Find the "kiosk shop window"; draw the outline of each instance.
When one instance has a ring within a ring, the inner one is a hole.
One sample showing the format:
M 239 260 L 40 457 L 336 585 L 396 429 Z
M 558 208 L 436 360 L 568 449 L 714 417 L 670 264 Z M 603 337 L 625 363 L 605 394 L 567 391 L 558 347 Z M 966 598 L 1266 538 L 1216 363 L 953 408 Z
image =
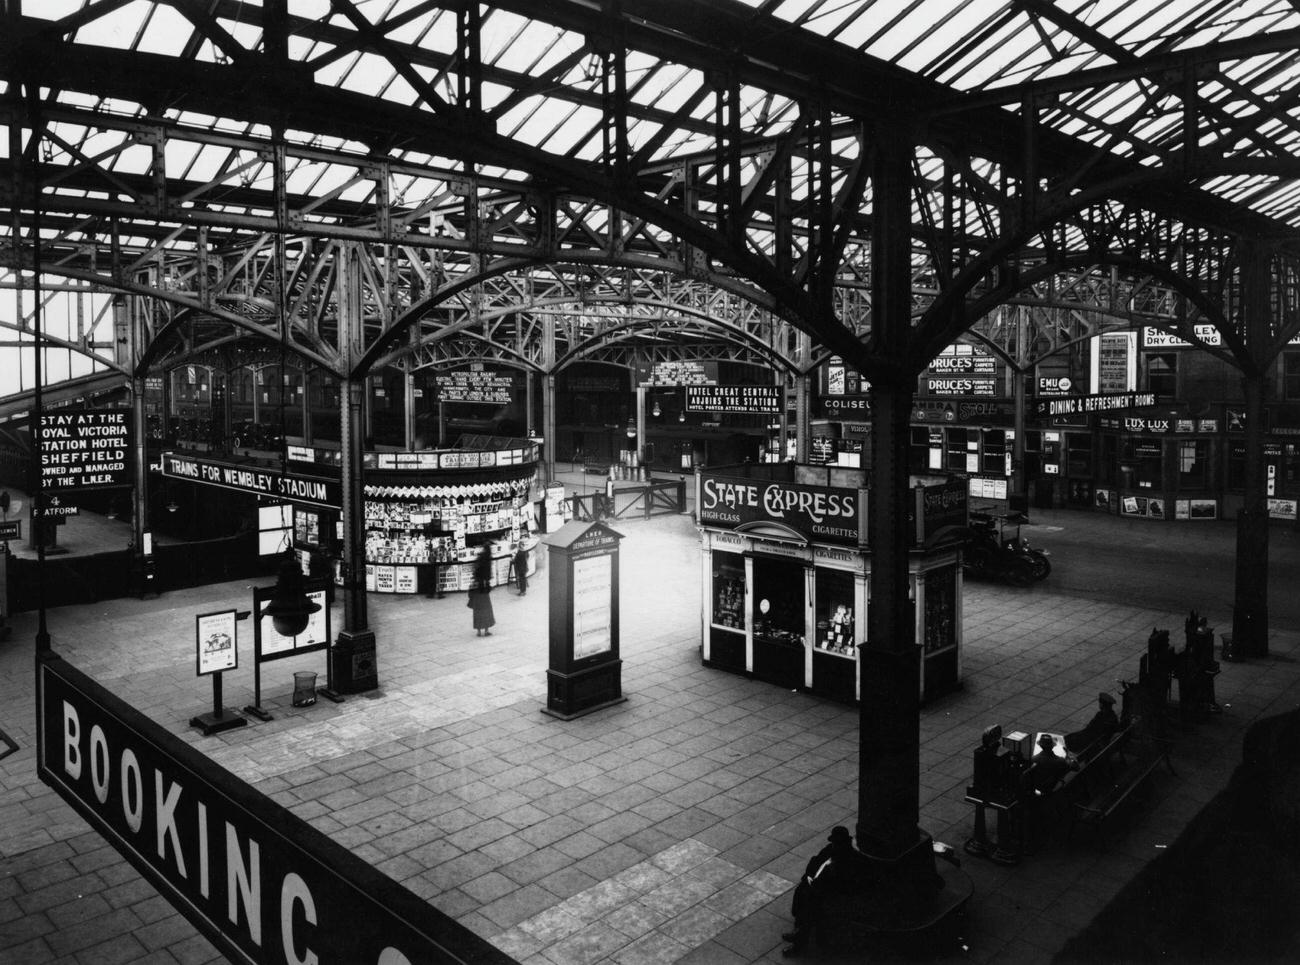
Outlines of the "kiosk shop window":
M 717 626 L 744 629 L 745 570 L 743 557 L 738 554 L 714 551 L 712 555 L 712 581 L 713 603 L 712 623 Z
M 1179 463 L 1178 485 L 1180 490 L 1201 490 L 1208 487 L 1208 442 L 1203 440 L 1183 440 L 1178 443 Z
M 754 601 L 753 624 L 755 636 L 778 643 L 802 646 L 804 641 L 804 566 L 802 562 L 755 556 L 753 560 Z
M 814 646 L 821 651 L 851 657 L 856 655 L 856 616 L 854 608 L 854 574 L 819 568 L 815 572 L 815 629 Z
M 926 573 L 924 577 L 924 651 L 928 654 L 948 649 L 956 644 L 956 567 L 945 566 Z

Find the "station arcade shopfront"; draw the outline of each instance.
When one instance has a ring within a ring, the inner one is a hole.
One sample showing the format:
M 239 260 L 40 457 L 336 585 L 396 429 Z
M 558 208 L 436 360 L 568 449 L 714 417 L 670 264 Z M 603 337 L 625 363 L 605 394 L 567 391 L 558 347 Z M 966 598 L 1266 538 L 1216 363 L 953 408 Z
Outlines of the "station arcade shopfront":
M 702 544 L 702 658 L 705 665 L 843 701 L 858 701 L 861 694 L 860 648 L 866 641 L 871 559 L 867 529 L 869 489 L 861 487 L 862 471 L 784 463 L 723 467 L 696 473 L 697 522 Z M 914 542 L 909 558 L 909 598 L 913 604 L 915 641 L 922 650 L 921 699 L 931 698 L 960 686 L 961 677 L 961 541 L 967 518 L 967 480 L 938 476 L 912 476 Z

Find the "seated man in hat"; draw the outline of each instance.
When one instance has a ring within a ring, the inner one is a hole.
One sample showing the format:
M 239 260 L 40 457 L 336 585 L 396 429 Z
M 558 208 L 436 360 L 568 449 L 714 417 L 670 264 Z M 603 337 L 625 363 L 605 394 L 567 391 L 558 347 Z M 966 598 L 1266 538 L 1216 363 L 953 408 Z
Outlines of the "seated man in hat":
M 1050 800 L 1053 791 L 1057 788 L 1068 773 L 1079 768 L 1077 760 L 1055 752 L 1056 742 L 1050 733 L 1042 733 L 1038 740 L 1038 751 L 1033 755 L 1032 763 L 1022 774 L 1020 780 L 1020 799 L 1024 809 L 1022 819 L 1025 823 L 1023 832 L 1026 851 L 1032 851 L 1046 836 L 1052 811 Z
M 783 934 L 782 938 L 792 943 L 782 952 L 787 957 L 801 954 L 806 947 L 818 919 L 819 912 L 827 897 L 833 894 L 858 890 L 865 886 L 866 858 L 854 848 L 849 830 L 842 826 L 835 826 L 828 838 L 829 843 L 810 860 L 794 892 L 792 903 L 792 913 L 795 922 L 794 931 Z
M 1082 730 L 1065 735 L 1065 749 L 1072 754 L 1085 759 L 1100 749 L 1109 738 L 1119 731 L 1121 724 L 1114 708 L 1116 699 L 1106 691 L 1098 694 L 1098 710 Z

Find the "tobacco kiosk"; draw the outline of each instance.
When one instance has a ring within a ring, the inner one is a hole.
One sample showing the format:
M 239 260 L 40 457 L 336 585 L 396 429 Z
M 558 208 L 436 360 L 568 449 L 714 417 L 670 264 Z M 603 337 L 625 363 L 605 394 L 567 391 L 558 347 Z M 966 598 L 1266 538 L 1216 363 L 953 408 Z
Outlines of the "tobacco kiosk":
M 509 581 L 516 551 L 521 545 L 527 552 L 527 575 L 535 573 L 538 542 L 535 499 L 538 446 L 522 439 L 510 446 L 499 443 L 491 448 L 375 453 L 373 467 L 368 461 L 364 491 L 366 582 L 367 591 L 401 593 L 440 593 L 471 588 L 474 567 L 483 546 L 489 546 L 492 558 L 491 583 L 500 586 Z
M 702 652 L 703 664 L 844 701 L 861 699 L 859 647 L 865 643 L 871 566 L 866 511 L 869 489 L 861 487 L 862 470 L 787 464 L 746 464 L 696 472 L 697 523 L 702 545 Z M 961 541 L 967 513 L 967 480 L 940 476 L 912 476 L 916 536 L 909 563 L 909 596 L 914 603 L 916 642 L 922 649 L 921 698 L 930 698 L 958 687 L 961 679 Z

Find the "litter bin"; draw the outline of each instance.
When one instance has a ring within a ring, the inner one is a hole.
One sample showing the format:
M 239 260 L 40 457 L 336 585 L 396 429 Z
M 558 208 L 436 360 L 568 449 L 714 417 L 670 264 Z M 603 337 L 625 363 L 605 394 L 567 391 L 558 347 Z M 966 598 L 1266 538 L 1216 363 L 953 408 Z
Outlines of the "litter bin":
M 294 673 L 294 687 L 292 701 L 293 707 L 304 707 L 313 705 L 317 701 L 316 688 L 317 673 L 304 671 Z

